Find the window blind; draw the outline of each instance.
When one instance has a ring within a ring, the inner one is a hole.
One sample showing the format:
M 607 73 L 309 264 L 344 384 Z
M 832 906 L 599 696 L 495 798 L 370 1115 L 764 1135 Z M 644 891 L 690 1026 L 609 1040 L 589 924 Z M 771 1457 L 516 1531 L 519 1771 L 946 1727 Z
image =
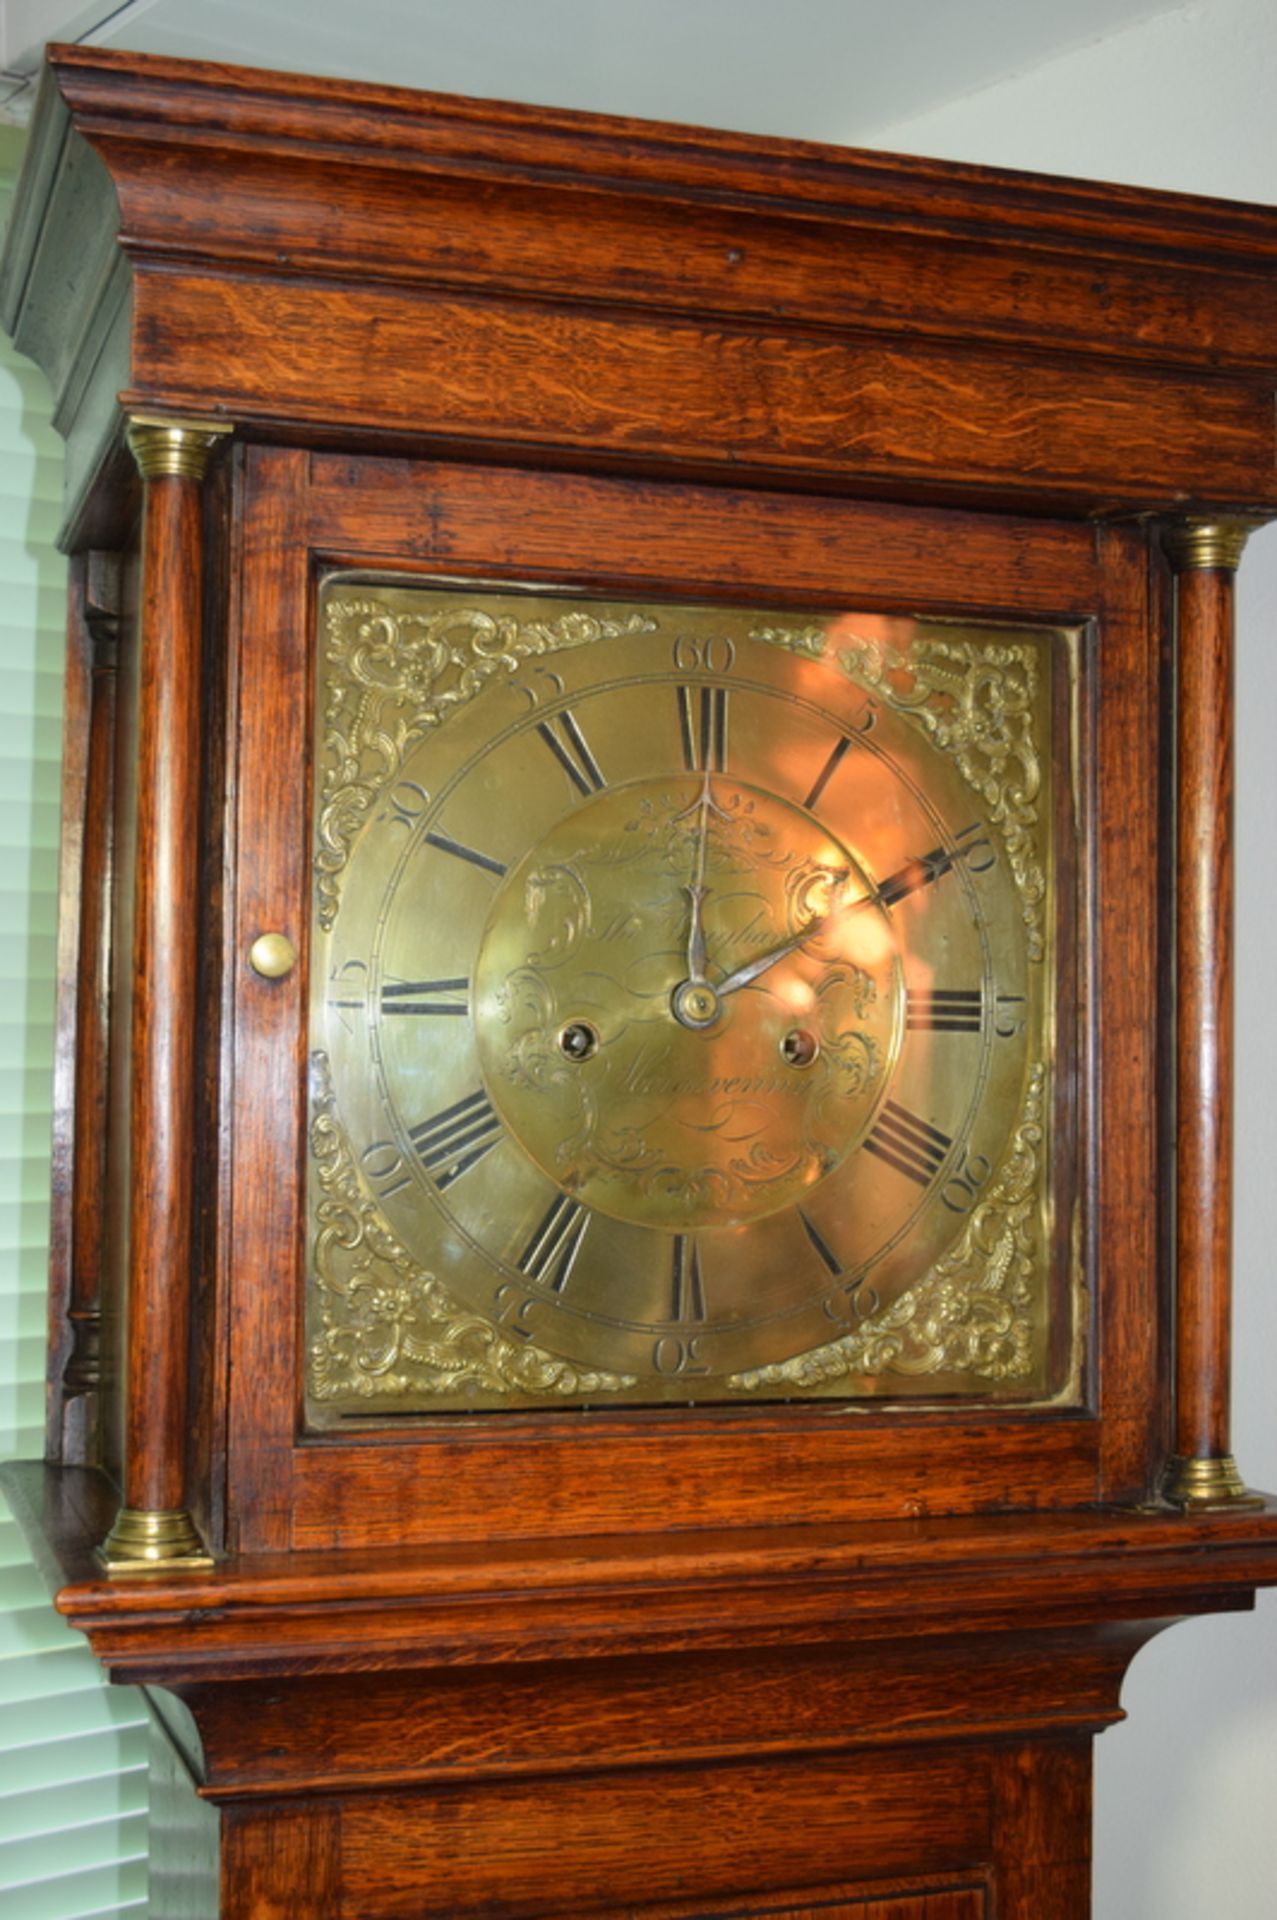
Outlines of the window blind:
M 51 550 L 59 515 L 62 461 L 44 377 L 0 340 L 0 921 L 7 935 L 0 949 L 0 1458 L 39 1458 L 43 1451 L 43 1373 L 59 808 L 60 714 L 65 598 L 65 566 Z M 16 1526 L 0 1499 L 0 1910 L 7 1920 L 77 1920 L 146 1910 L 146 1736 L 140 1702 L 131 1691 L 106 1687 L 86 1642 L 55 1615 Z M 18 129 L 0 128 L 0 219 L 5 219 L 23 142 Z

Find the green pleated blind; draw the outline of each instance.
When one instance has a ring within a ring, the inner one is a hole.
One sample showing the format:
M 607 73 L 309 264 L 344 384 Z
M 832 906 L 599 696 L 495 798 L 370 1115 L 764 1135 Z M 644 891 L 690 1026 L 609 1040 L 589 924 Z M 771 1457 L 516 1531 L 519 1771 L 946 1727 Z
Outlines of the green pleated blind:
M 59 513 L 61 450 L 49 423 L 49 394 L 42 375 L 0 339 L 0 921 L 8 935 L 0 949 L 0 1458 L 39 1458 L 43 1451 L 43 1375 L 59 795 L 61 677 L 65 612 L 65 568 L 51 550 Z M 130 1691 L 106 1688 L 86 1642 L 55 1615 L 17 1529 L 0 1501 L 0 1912 L 6 1920 L 68 1920 L 146 1911 L 146 1743 L 139 1703 Z M 21 152 L 19 131 L 0 127 L 0 219 L 4 219 Z

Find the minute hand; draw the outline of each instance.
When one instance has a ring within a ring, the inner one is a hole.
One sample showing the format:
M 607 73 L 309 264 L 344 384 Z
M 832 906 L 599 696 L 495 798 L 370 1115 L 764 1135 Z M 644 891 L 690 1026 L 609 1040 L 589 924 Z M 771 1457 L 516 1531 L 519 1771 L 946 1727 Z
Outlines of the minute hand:
M 808 924 L 801 932 L 784 943 L 752 959 L 735 970 L 716 986 L 715 991 L 720 999 L 751 983 L 778 962 L 798 949 L 819 931 L 829 916 L 822 916 Z

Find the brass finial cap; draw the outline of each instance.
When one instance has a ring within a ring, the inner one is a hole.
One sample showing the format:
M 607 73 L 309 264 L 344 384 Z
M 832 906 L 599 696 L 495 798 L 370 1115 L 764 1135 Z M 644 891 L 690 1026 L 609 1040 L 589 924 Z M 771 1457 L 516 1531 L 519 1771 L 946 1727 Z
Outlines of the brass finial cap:
M 129 419 L 126 438 L 143 479 L 172 476 L 203 480 L 212 451 L 219 441 L 234 431 L 232 425 L 146 415 L 134 415 Z
M 1188 517 L 1164 529 L 1163 543 L 1173 569 L 1178 573 L 1199 570 L 1220 570 L 1236 572 L 1249 535 L 1265 522 L 1258 519 L 1239 516 Z

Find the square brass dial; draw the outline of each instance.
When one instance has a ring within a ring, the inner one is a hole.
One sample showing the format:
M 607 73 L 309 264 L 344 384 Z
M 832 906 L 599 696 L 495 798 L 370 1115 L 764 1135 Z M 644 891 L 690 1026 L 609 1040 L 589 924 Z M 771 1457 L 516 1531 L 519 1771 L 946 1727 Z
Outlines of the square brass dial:
M 1070 1268 L 1074 1179 L 1054 1118 L 1073 1059 L 1071 794 L 1076 637 L 1067 631 L 872 614 L 605 603 L 554 593 L 332 577 L 321 592 L 312 954 L 307 1393 L 312 1421 L 477 1410 L 957 1396 L 998 1401 L 1067 1396 L 1076 1371 Z

